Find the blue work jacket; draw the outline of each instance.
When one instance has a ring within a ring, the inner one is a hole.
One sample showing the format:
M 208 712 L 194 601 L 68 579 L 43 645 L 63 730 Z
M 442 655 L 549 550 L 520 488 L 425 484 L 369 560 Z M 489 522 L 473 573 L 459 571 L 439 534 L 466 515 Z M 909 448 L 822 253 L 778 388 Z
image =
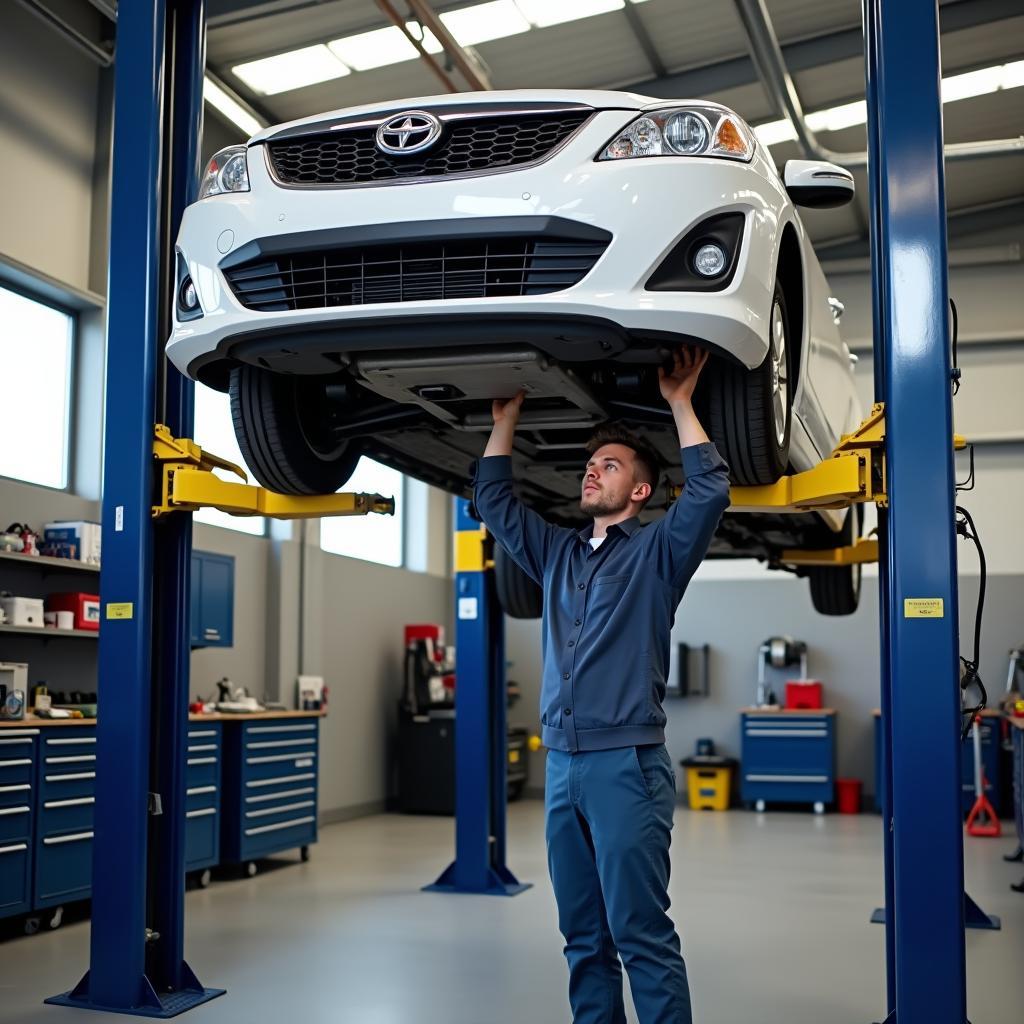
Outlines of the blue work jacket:
M 728 469 L 713 444 L 705 443 L 680 449 L 685 480 L 681 495 L 661 519 L 643 527 L 635 517 L 610 527 L 604 542 L 595 550 L 589 545 L 593 524 L 581 530 L 554 526 L 514 496 L 510 456 L 491 456 L 477 461 L 474 503 L 485 525 L 516 563 L 543 588 L 544 608 L 542 625 L 543 673 L 541 696 L 542 739 L 547 748 L 575 752 L 663 742 L 666 717 L 662 707 L 669 664 L 670 634 L 676 610 L 691 577 L 703 559 L 729 499 Z

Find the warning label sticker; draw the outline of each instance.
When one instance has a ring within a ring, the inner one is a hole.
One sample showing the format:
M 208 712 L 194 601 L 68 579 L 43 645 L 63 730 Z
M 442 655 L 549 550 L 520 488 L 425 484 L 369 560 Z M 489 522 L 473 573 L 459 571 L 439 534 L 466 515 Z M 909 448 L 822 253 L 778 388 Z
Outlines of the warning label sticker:
M 122 603 L 108 603 L 106 606 L 106 618 L 109 620 L 124 620 L 133 618 L 133 603 L 128 602 Z
M 904 618 L 942 618 L 944 614 L 944 602 L 942 598 L 909 598 L 904 600 Z

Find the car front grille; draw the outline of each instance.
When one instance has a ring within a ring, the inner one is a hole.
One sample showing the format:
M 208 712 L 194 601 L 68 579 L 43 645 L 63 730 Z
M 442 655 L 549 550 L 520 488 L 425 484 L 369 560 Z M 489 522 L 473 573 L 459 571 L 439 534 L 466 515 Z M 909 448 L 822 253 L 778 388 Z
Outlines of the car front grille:
M 274 176 L 282 184 L 302 187 L 397 182 L 409 179 L 465 175 L 535 162 L 547 156 L 587 120 L 591 111 L 568 112 L 472 118 L 448 122 L 438 143 L 430 150 L 410 156 L 392 156 L 379 150 L 376 144 L 376 127 L 363 127 L 269 142 L 267 147 Z
M 584 278 L 607 247 L 608 241 L 585 241 L 547 236 L 515 236 L 495 239 L 457 239 L 325 249 L 257 257 L 225 270 L 225 275 L 237 299 L 248 309 L 266 312 L 383 303 L 538 295 L 570 288 Z

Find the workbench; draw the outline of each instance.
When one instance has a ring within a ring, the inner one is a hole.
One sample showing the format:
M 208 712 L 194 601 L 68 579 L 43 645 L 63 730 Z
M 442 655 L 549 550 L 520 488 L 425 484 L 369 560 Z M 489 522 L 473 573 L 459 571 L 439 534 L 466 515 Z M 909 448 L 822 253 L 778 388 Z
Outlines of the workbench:
M 741 712 L 741 799 L 744 804 L 753 804 L 760 812 L 770 803 L 811 803 L 816 813 L 822 813 L 834 799 L 836 709 L 793 710 L 745 707 Z
M 1006 798 L 1000 768 L 1000 710 L 986 709 L 981 712 L 981 742 L 982 764 L 985 780 L 985 793 L 998 815 L 1003 816 Z M 973 737 L 970 731 L 962 744 L 961 757 L 961 807 L 963 815 L 968 815 L 976 799 L 974 776 Z M 875 810 L 881 813 L 881 781 L 882 777 L 881 754 L 881 709 L 874 709 L 874 763 L 875 769 L 874 802 Z
M 256 859 L 290 848 L 300 848 L 304 859 L 316 837 L 318 720 L 325 712 L 278 711 L 249 714 L 189 714 L 187 751 L 185 858 L 187 872 L 199 874 L 201 884 L 208 884 L 210 869 L 223 862 L 244 863 L 252 875 Z M 63 905 L 91 897 L 96 745 L 96 719 L 49 719 L 28 715 L 22 721 L 0 721 L 0 918 L 49 910 L 51 928 L 60 925 Z M 37 917 L 26 925 L 29 932 L 39 926 Z

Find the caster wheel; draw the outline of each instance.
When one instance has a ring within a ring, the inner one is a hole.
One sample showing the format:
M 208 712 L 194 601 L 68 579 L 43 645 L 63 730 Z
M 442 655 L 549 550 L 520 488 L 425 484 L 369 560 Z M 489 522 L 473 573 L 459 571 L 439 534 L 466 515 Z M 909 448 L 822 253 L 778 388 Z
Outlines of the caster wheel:
M 818 801 L 814 803 L 813 811 L 817 815 L 821 815 L 825 813 L 825 805 L 822 801 Z
M 52 915 L 48 921 L 48 927 L 52 930 L 56 930 L 61 926 L 63 918 L 64 910 L 63 906 L 59 906 L 53 911 Z
M 764 800 L 757 800 L 754 806 L 757 813 L 763 813 L 766 809 L 766 804 Z
M 253 861 L 249 861 L 245 867 L 245 874 L 250 878 L 255 876 L 258 872 L 258 865 Z
M 33 917 L 28 917 L 24 920 L 23 929 L 25 935 L 35 935 L 40 931 L 41 922 L 39 917 L 31 916 Z
M 212 876 L 209 869 L 205 869 L 200 874 L 198 878 L 198 883 L 200 887 L 205 889 L 210 885 Z
M 305 845 L 300 848 L 300 857 L 302 862 L 308 862 L 310 859 L 310 849 L 308 845 Z

